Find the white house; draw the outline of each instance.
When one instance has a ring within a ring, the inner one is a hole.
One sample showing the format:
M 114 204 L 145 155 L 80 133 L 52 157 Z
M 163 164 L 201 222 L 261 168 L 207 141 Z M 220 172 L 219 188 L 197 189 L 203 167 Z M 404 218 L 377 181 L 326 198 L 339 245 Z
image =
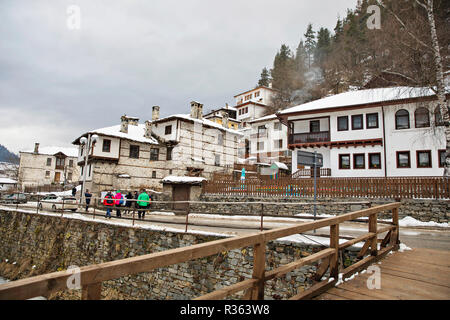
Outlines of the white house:
M 270 104 L 274 95 L 276 92 L 274 89 L 262 86 L 258 87 L 247 91 L 234 96 L 236 105 L 237 106 L 233 107 L 237 109 L 237 120 L 242 121 L 243 126 L 245 127 L 246 123 L 252 120 L 259 118 L 263 116 L 267 113 L 267 108 Z
M 317 100 L 287 109 L 277 113 L 278 118 L 288 127 L 288 148 L 292 150 L 292 175 L 301 176 L 303 167 L 297 162 L 297 150 L 321 153 L 323 157 L 323 166 L 332 177 L 385 177 L 408 176 L 442 176 L 445 147 L 445 136 L 435 93 L 428 89 L 405 87 L 392 87 L 347 92 Z
M 288 148 L 287 141 L 287 127 L 281 123 L 275 114 L 266 116 L 250 121 L 249 124 L 252 128 L 249 136 L 250 148 L 250 159 L 254 159 L 254 162 L 259 162 L 271 164 L 274 162 L 279 161 L 284 162 L 289 161 L 288 165 L 290 165 L 290 158 L 291 152 Z
M 37 186 L 46 185 L 54 183 L 58 184 L 67 183 L 73 183 L 78 182 L 79 167 L 78 167 L 76 162 L 78 149 L 70 147 L 56 147 L 58 146 L 39 147 L 39 143 L 36 143 L 34 150 L 20 151 L 19 178 L 19 182 L 22 188 L 29 186 Z
M 152 120 L 145 121 L 145 124 L 139 124 L 139 119 L 126 116 L 122 116 L 120 125 L 90 131 L 77 138 L 73 143 L 79 146 L 78 163 L 82 168 L 80 175 L 80 182 L 83 178 L 85 157 L 84 147 L 80 143 L 81 137 L 88 137 L 95 134 L 99 137 L 93 148 L 89 152 L 88 163 L 86 169 L 86 187 L 93 192 L 118 189 L 125 190 L 138 190 L 142 188 L 162 189 L 161 180 L 167 176 L 201 176 L 208 178 L 213 172 L 225 170 L 237 161 L 238 144 L 242 135 L 235 130 L 229 129 L 226 118 L 222 125 L 203 118 L 203 105 L 193 101 L 191 105 L 191 113 L 174 115 L 164 118 L 159 118 L 159 106 L 154 106 L 152 112 Z

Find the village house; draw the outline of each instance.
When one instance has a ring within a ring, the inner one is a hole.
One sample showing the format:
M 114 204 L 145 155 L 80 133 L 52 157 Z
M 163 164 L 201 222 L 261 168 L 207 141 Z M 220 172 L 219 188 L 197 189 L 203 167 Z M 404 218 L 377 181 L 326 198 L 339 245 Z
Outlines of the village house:
M 252 129 L 249 137 L 250 145 L 250 163 L 264 163 L 271 164 L 274 162 L 281 162 L 290 166 L 291 162 L 291 152 L 287 146 L 287 127 L 282 124 L 275 114 L 273 114 L 256 119 L 248 122 Z
M 237 111 L 237 117 L 236 119 L 242 122 L 242 127 L 247 126 L 247 122 L 259 118 L 267 114 L 267 109 L 271 102 L 276 91 L 268 87 L 260 86 L 253 89 L 239 94 L 234 96 L 236 105 L 235 107 Z
M 77 149 L 69 147 L 39 147 L 39 143 L 35 143 L 34 150 L 20 151 L 20 158 L 18 179 L 19 183 L 22 188 L 29 187 L 33 187 L 54 184 L 77 184 L 80 169 L 77 165 Z
M 97 134 L 98 140 L 89 151 L 86 171 L 86 187 L 93 192 L 98 192 L 106 190 L 138 190 L 142 188 L 161 190 L 162 186 L 161 180 L 168 176 L 201 176 L 208 179 L 213 172 L 231 170 L 232 165 L 237 161 L 237 148 L 242 135 L 237 131 L 229 129 L 226 120 L 220 125 L 215 122 L 203 118 L 203 105 L 195 101 L 191 103 L 191 114 L 176 114 L 165 118 L 159 118 L 160 106 L 154 106 L 152 110 L 152 119 L 140 124 L 137 118 L 122 116 L 120 125 L 90 131 L 77 138 L 72 144 L 79 145 L 78 164 L 82 167 L 79 179 L 83 180 L 86 149 L 80 142 L 81 137 L 87 137 Z
M 213 110 L 204 115 L 204 118 L 210 120 L 219 124 L 220 125 L 222 125 L 223 121 L 227 121 L 226 119 L 224 120 L 224 118 L 228 118 L 228 127 L 230 129 L 238 130 L 241 125 L 241 121 L 238 121 L 236 118 L 237 113 L 237 109 L 233 107 L 228 106 L 228 104 L 225 105 L 227 106 Z
M 292 150 L 292 173 L 294 177 L 311 177 L 310 171 L 297 162 L 297 154 L 299 150 L 312 152 L 316 151 L 323 155 L 323 168 L 320 172 L 321 176 L 344 177 L 387 177 L 410 176 L 442 176 L 446 141 L 436 95 L 431 90 L 423 88 L 398 87 L 359 90 L 347 92 L 317 100 L 277 112 L 278 118 L 288 127 L 288 148 Z

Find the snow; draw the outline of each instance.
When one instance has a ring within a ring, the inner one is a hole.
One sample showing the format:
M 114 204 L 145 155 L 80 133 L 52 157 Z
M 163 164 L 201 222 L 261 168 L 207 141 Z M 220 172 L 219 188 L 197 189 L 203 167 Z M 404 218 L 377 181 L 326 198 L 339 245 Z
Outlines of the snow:
M 244 135 L 236 130 L 235 130 L 223 127 L 222 125 L 210 120 L 204 118 L 200 119 L 193 118 L 188 114 L 175 114 L 168 117 L 160 119 L 157 120 L 158 123 L 162 121 L 167 120 L 174 118 L 179 118 L 189 120 L 207 126 L 213 127 L 236 135 L 240 135 L 242 136 Z
M 165 183 L 201 183 L 201 182 L 206 180 L 206 178 L 200 177 L 179 176 L 175 176 L 171 175 L 173 176 L 168 176 L 162 179 L 162 182 Z
M 276 114 L 272 114 L 270 115 L 264 116 L 253 120 L 248 122 L 248 123 L 252 123 L 266 121 L 277 119 L 277 118 Z
M 399 223 L 400 227 L 438 227 L 447 228 L 449 227 L 448 223 L 438 223 L 433 221 L 425 222 L 420 221 L 413 218 L 414 217 L 407 216 L 400 220 L 399 219 Z
M 120 131 L 121 125 L 117 125 L 98 129 L 93 130 L 88 133 L 117 137 L 123 138 L 139 142 L 154 144 L 158 144 L 158 142 L 154 137 L 149 138 L 145 137 L 145 125 L 143 124 L 134 125 L 128 124 L 128 133 L 124 133 Z
M 280 162 L 274 161 L 272 165 L 274 165 L 281 169 L 285 170 L 289 170 L 286 164 Z
M 6 178 L 0 177 L 0 184 L 17 184 L 17 181 L 9 178 Z
M 49 146 L 45 147 L 39 147 L 38 152 L 38 154 L 54 155 L 55 154 L 61 152 L 67 156 L 72 157 L 78 157 L 78 148 L 72 147 L 64 147 L 52 146 Z M 23 152 L 28 153 L 34 153 L 34 149 L 30 149 L 32 150 L 23 151 Z
M 383 88 L 369 89 L 354 91 L 350 91 L 316 100 L 286 109 L 280 112 L 280 114 L 286 114 L 290 113 L 325 109 L 332 108 L 374 103 L 379 102 L 397 100 L 427 96 L 432 96 L 436 94 L 431 89 L 427 88 L 399 87 L 393 87 L 389 88 Z
M 401 252 L 407 251 L 408 250 L 412 250 L 411 248 L 407 247 L 404 243 L 400 243 L 400 247 L 398 251 Z
M 44 195 L 53 194 L 57 196 L 71 196 L 72 194 L 72 189 L 68 190 L 59 192 L 39 192 L 34 194 L 40 195 Z M 77 185 L 76 188 L 77 192 L 80 192 L 81 190 L 81 185 Z
M 121 174 L 117 176 L 120 178 L 130 178 L 130 175 L 126 174 Z
M 321 237 L 309 235 L 305 236 L 299 234 L 295 234 L 295 235 L 288 236 L 286 237 L 280 238 L 276 241 L 285 242 L 290 242 L 306 244 L 311 245 L 322 245 L 328 247 L 330 243 L 330 239 L 328 238 Z M 351 246 L 357 248 L 361 248 L 363 245 L 363 243 L 358 243 Z M 339 239 L 339 244 L 341 244 L 346 242 L 349 240 L 343 239 Z

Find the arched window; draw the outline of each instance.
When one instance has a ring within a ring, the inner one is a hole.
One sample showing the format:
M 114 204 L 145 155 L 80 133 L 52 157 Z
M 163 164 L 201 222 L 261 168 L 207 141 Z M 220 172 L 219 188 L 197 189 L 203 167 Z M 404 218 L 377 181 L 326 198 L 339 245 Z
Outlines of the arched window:
M 397 130 L 400 129 L 408 129 L 410 128 L 409 119 L 409 113 L 407 110 L 401 109 L 402 110 L 397 111 L 395 115 L 395 126 Z
M 440 106 L 438 105 L 435 109 L 434 111 L 435 123 L 436 126 L 443 126 L 444 124 L 440 110 Z
M 415 126 L 416 128 L 420 128 L 429 127 L 430 125 L 429 112 L 427 108 L 421 107 L 415 110 Z

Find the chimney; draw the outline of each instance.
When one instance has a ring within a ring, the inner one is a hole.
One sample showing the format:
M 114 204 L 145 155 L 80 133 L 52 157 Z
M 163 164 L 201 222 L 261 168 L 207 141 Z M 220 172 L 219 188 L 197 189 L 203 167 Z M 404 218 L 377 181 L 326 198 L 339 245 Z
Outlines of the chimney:
M 197 119 L 202 119 L 202 117 L 203 111 L 202 113 L 203 108 L 203 104 L 201 104 L 195 101 L 192 101 L 191 104 L 191 114 L 190 114 L 192 118 Z
M 148 120 L 146 120 L 145 123 L 145 130 L 144 137 L 149 138 L 151 138 L 152 128 L 152 122 Z
M 128 119 L 125 114 L 124 116 L 121 117 L 121 125 L 120 132 L 124 133 L 128 133 Z
M 229 125 L 229 116 L 227 112 L 222 112 L 222 124 L 224 128 L 228 129 Z
M 36 154 L 40 153 L 39 152 L 39 143 L 35 143 L 34 152 Z
M 152 121 L 160 119 L 159 118 L 160 107 L 158 106 L 153 106 L 152 109 Z

